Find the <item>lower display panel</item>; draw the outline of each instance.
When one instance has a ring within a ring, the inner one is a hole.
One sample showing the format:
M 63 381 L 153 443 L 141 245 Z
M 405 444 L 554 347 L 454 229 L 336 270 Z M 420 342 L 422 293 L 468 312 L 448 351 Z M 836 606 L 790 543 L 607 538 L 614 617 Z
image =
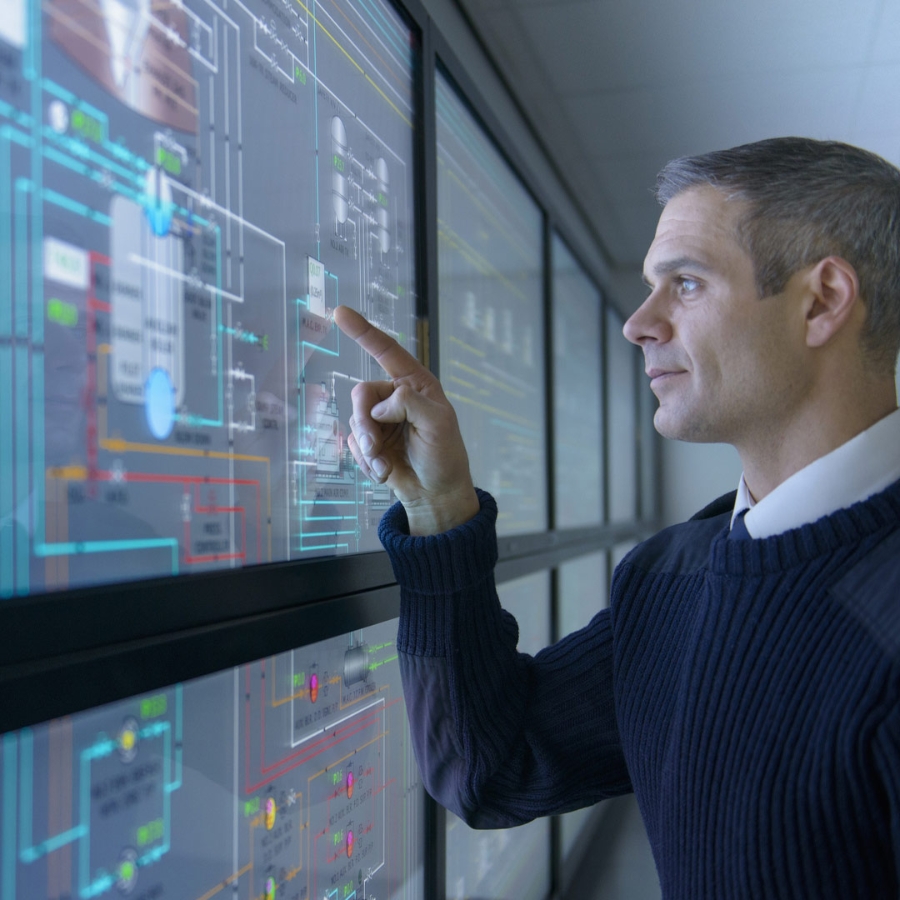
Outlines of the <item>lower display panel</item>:
M 25 900 L 130 896 L 140 900 L 363 900 L 412 900 L 424 897 L 423 792 L 412 752 L 396 654 L 396 620 L 3 736 L 0 793 L 0 898 Z
M 447 814 L 446 900 L 544 900 L 550 894 L 551 842 L 550 819 L 542 818 L 512 829 L 482 830 L 472 829 L 451 813 Z M 519 626 L 518 651 L 534 655 L 550 642 L 550 581 L 548 572 L 538 573 L 499 585 L 498 594 L 503 608 L 514 615 Z

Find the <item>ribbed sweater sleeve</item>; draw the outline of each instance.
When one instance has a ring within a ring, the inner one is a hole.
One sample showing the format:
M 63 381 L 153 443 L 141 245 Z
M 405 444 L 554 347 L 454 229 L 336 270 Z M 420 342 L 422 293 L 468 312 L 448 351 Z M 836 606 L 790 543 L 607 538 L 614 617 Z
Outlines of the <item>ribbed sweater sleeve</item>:
M 599 614 L 588 627 L 533 657 L 516 652 L 518 630 L 514 618 L 500 608 L 492 571 L 497 558 L 495 501 L 479 490 L 480 512 L 469 522 L 449 532 L 429 537 L 410 537 L 403 507 L 396 505 L 383 517 L 380 532 L 402 591 L 398 647 L 414 746 L 426 786 L 433 797 L 474 827 L 499 827 L 520 824 L 536 817 L 588 805 L 602 798 L 631 790 L 621 749 L 613 700 L 612 633 L 608 613 Z
M 873 748 L 873 757 L 880 777 L 884 801 L 886 805 L 890 830 L 890 841 L 895 867 L 900 867 L 900 700 L 896 688 L 900 671 L 900 664 L 895 660 L 893 701 L 883 723 L 877 730 Z

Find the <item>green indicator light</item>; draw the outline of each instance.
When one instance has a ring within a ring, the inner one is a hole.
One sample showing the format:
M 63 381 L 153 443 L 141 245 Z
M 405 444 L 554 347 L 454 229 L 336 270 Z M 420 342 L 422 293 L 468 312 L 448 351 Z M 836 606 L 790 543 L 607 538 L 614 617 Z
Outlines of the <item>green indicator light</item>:
M 150 822 L 143 826 L 138 827 L 137 832 L 137 839 L 139 846 L 143 846 L 154 841 L 162 838 L 164 834 L 164 824 L 162 819 L 158 819 Z
M 301 686 L 305 684 L 305 672 L 299 672 L 294 675 L 294 686 L 297 687 Z
M 126 861 L 121 864 L 119 872 L 120 878 L 123 881 L 131 881 L 135 875 L 135 864 L 131 861 Z
M 57 298 L 51 298 L 47 304 L 47 316 L 50 320 L 67 327 L 74 327 L 78 322 L 78 308 L 73 304 L 62 301 Z
M 182 165 L 180 157 L 176 154 L 172 153 L 161 147 L 157 151 L 157 163 L 169 173 L 177 176 L 181 174 Z
M 155 718 L 165 714 L 167 710 L 167 699 L 165 694 L 161 694 L 142 700 L 140 711 L 142 719 Z
M 345 168 L 345 164 L 343 158 L 337 154 L 333 154 L 333 164 L 335 169 L 340 172 L 343 172 Z
M 76 110 L 72 115 L 71 122 L 72 128 L 82 136 L 98 143 L 102 141 L 103 135 L 103 127 L 101 122 L 97 119 L 81 110 Z

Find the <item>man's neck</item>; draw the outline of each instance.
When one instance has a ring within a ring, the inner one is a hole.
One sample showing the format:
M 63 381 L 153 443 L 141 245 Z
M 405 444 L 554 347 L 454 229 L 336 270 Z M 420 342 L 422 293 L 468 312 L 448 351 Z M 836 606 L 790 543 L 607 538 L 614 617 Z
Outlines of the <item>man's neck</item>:
M 816 460 L 826 455 L 869 428 L 898 408 L 896 391 L 892 382 L 889 390 L 877 391 L 844 410 L 808 407 L 805 414 L 793 417 L 790 428 L 782 431 L 774 427 L 769 434 L 756 434 L 754 440 L 735 445 L 741 459 L 747 487 L 757 503 L 787 479 Z

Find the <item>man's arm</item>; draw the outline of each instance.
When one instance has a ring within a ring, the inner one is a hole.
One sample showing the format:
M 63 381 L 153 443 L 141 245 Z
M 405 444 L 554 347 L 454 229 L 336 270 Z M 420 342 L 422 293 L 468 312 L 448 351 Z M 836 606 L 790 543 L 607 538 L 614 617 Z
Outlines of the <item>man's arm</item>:
M 494 583 L 496 505 L 489 494 L 478 492 L 482 508 L 473 519 L 445 534 L 416 538 L 406 534 L 404 510 L 398 505 L 386 514 L 379 529 L 401 587 L 401 617 L 397 643 L 415 751 L 428 793 L 471 825 L 485 828 L 517 825 L 542 815 L 568 811 L 632 789 L 618 734 L 613 696 L 612 629 L 609 611 L 599 614 L 587 627 L 533 657 L 517 652 L 518 628 L 514 618 L 500 607 Z
M 393 380 L 355 386 L 349 446 L 363 472 L 394 490 L 402 503 L 387 512 L 379 530 L 402 591 L 398 648 L 417 760 L 430 793 L 472 825 L 490 827 L 519 824 L 538 816 L 588 805 L 606 796 L 631 790 L 616 726 L 612 686 L 612 647 L 609 614 L 598 616 L 590 627 L 533 657 L 517 652 L 518 628 L 513 617 L 501 609 L 494 584 L 496 504 L 490 496 L 474 489 L 455 413 L 436 378 L 390 337 L 344 306 L 335 311 L 336 324 L 376 359 Z

